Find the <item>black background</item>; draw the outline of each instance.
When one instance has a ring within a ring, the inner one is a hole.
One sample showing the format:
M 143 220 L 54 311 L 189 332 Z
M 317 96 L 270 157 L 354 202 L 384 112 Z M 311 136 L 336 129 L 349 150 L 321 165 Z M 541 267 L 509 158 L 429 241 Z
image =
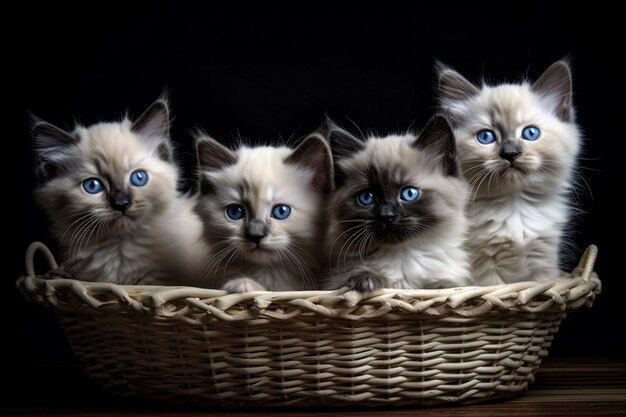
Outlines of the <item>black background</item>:
M 445 62 L 473 80 L 516 80 L 525 75 L 535 80 L 550 63 L 568 54 L 572 58 L 576 107 L 585 138 L 579 204 L 587 212 L 577 221 L 575 242 L 580 252 L 592 242 L 601 248 L 597 268 L 604 287 L 593 308 L 573 312 L 563 324 L 550 354 L 585 356 L 625 355 L 626 349 L 623 301 L 626 287 L 622 271 L 623 208 L 615 201 L 622 198 L 624 146 L 623 119 L 626 113 L 624 73 L 611 57 L 623 52 L 622 32 L 616 10 L 586 7 L 579 10 L 567 3 L 535 4 L 531 3 L 491 6 L 467 5 L 461 7 L 445 2 L 411 8 L 391 5 L 340 10 L 326 5 L 274 10 L 239 5 L 229 9 L 156 2 L 142 5 L 89 2 L 89 8 L 26 4 L 3 16 L 17 27 L 4 33 L 6 61 L 5 104 L 10 103 L 4 138 L 4 168 L 3 195 L 6 229 L 2 315 L 5 376 L 22 395 L 4 397 L 14 400 L 42 387 L 43 382 L 61 377 L 52 365 L 74 361 L 50 312 L 24 302 L 14 287 L 15 280 L 24 272 L 23 255 L 31 240 L 53 243 L 47 235 L 45 219 L 33 200 L 33 157 L 27 127 L 27 111 L 62 127 L 119 119 L 127 111 L 135 118 L 167 87 L 175 116 L 172 132 L 183 160 L 193 162 L 190 131 L 200 127 L 225 143 L 239 136 L 257 141 L 297 138 L 317 127 L 325 112 L 344 125 L 384 133 L 422 126 L 434 110 L 435 59 Z M 28 400 L 37 403 L 37 394 Z

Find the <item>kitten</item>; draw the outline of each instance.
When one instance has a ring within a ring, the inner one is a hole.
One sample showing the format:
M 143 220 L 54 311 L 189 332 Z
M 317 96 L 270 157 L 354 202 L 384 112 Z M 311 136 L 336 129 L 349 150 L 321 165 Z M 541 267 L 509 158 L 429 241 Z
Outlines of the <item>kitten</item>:
M 385 287 L 402 289 L 455 287 L 467 285 L 469 276 L 467 257 L 464 248 L 466 187 L 457 176 L 454 158 L 454 139 L 451 129 L 443 117 L 434 116 L 419 135 L 389 136 L 382 138 L 371 137 L 364 140 L 359 139 L 329 122 L 328 134 L 335 164 L 335 191 L 330 206 L 332 220 L 328 250 L 331 266 L 329 289 L 344 287 L 363 292 Z
M 311 134 L 294 151 L 286 147 L 241 147 L 234 152 L 209 137 L 198 137 L 197 148 L 201 196 L 198 206 L 198 211 L 205 224 L 205 237 L 213 256 L 207 264 L 205 273 L 212 281 L 219 280 L 226 283 L 222 287 L 230 292 L 306 290 L 318 287 L 316 276 L 321 238 L 325 235 L 323 212 L 327 194 L 332 190 L 332 163 L 330 151 L 324 139 L 319 134 Z
M 563 241 L 563 230 L 570 216 L 567 195 L 573 184 L 573 172 L 581 144 L 581 135 L 576 124 L 572 98 L 571 72 L 567 61 L 558 61 L 549 67 L 535 83 L 527 83 L 475 86 L 454 70 L 442 67 L 439 72 L 440 104 L 449 114 L 456 138 L 459 166 L 465 179 L 472 188 L 472 203 L 469 208 L 470 226 L 468 245 L 474 278 L 477 284 L 488 285 L 531 280 L 545 282 L 560 276 L 558 250 Z
M 201 237 L 201 222 L 193 210 L 193 199 L 177 194 L 177 169 L 174 163 L 169 135 L 169 109 L 165 99 L 158 99 L 134 123 L 127 119 L 117 123 L 100 123 L 87 127 L 78 126 L 70 133 L 41 120 L 34 120 L 33 132 L 38 164 L 37 170 L 41 185 L 36 190 L 36 197 L 51 221 L 52 234 L 59 240 L 66 269 L 79 280 L 111 282 L 121 284 L 180 284 L 192 282 L 195 264 L 201 264 L 205 251 Z

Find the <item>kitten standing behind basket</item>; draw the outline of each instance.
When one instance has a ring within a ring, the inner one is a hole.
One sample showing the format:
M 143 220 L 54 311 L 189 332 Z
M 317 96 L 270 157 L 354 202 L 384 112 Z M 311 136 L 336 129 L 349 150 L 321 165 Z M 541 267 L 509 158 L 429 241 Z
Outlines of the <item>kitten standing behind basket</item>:
M 178 172 L 173 158 L 169 133 L 169 109 L 165 99 L 158 99 L 134 123 L 126 118 L 120 122 L 95 124 L 88 127 L 77 126 L 71 133 L 36 119 L 33 126 L 34 144 L 37 156 L 40 185 L 36 190 L 36 197 L 51 221 L 52 233 L 59 241 L 66 270 L 80 280 L 111 282 L 121 284 L 158 284 L 191 285 L 205 251 L 201 236 L 201 224 L 193 209 L 193 200 L 177 193 Z
M 438 288 L 464 286 L 469 282 L 469 266 L 464 248 L 466 187 L 462 180 L 457 177 L 454 156 L 454 138 L 450 127 L 443 117 L 434 115 L 418 137 L 411 135 L 358 139 L 330 122 L 327 133 L 331 145 L 335 167 L 335 191 L 330 205 L 331 227 L 328 240 L 330 268 L 329 290 L 343 287 L 364 292 L 382 288 Z
M 311 134 L 294 150 L 284 147 L 241 147 L 234 152 L 207 136 L 198 138 L 197 147 L 201 196 L 198 205 L 198 211 L 205 224 L 205 237 L 212 254 L 205 268 L 206 279 L 214 283 L 223 283 L 223 288 L 231 292 L 245 292 L 262 290 L 279 291 L 303 290 L 317 288 L 317 262 L 325 233 L 324 210 L 327 195 L 332 189 L 332 163 L 330 150 L 322 136 Z
M 567 62 L 559 61 L 548 68 L 535 83 L 503 84 L 495 86 L 475 86 L 454 70 L 442 67 L 439 73 L 440 104 L 450 116 L 456 138 L 459 166 L 473 193 L 469 207 L 470 225 L 468 245 L 475 282 L 481 286 L 529 280 L 546 281 L 559 277 L 559 262 L 558 251 L 563 239 L 563 230 L 569 218 L 568 194 L 573 184 L 573 173 L 582 138 L 575 122 L 570 68 Z

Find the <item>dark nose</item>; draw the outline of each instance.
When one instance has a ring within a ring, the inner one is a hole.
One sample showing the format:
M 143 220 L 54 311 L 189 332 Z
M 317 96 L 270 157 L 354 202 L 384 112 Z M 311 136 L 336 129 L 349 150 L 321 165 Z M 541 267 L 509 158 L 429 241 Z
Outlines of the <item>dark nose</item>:
M 132 198 L 129 193 L 121 192 L 113 192 L 109 198 L 109 202 L 112 208 L 123 213 L 125 212 L 132 203 Z
M 267 234 L 267 230 L 266 226 L 263 221 L 257 220 L 251 220 L 247 225 L 245 229 L 245 235 L 246 239 L 254 243 L 258 244 Z
M 505 142 L 502 146 L 500 150 L 499 156 L 507 161 L 512 162 L 522 153 L 521 147 L 517 143 L 511 142 Z
M 392 204 L 388 203 L 382 203 L 379 207 L 378 217 L 381 222 L 389 223 L 393 222 L 397 215 L 397 210 Z

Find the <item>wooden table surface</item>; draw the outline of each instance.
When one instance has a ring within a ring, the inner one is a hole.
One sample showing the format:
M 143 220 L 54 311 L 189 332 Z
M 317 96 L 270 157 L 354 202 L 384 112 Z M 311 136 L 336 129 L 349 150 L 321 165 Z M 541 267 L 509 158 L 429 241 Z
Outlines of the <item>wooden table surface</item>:
M 626 358 L 548 358 L 544 362 L 533 385 L 525 394 L 514 399 L 470 406 L 450 406 L 431 408 L 416 407 L 364 409 L 299 409 L 279 410 L 251 409 L 242 411 L 224 410 L 207 410 L 168 408 L 153 404 L 140 404 L 112 397 L 91 386 L 77 368 L 57 369 L 48 374 L 54 379 L 48 381 L 33 375 L 23 375 L 22 379 L 14 381 L 14 387 L 23 385 L 29 389 L 21 388 L 19 393 L 4 395 L 0 404 L 0 416 L 108 416 L 112 415 L 131 416 L 223 416 L 258 417 L 269 416 L 310 417 L 333 416 L 359 417 L 378 416 L 462 417 L 485 416 L 626 416 Z M 3 378 L 3 384 L 12 383 Z

